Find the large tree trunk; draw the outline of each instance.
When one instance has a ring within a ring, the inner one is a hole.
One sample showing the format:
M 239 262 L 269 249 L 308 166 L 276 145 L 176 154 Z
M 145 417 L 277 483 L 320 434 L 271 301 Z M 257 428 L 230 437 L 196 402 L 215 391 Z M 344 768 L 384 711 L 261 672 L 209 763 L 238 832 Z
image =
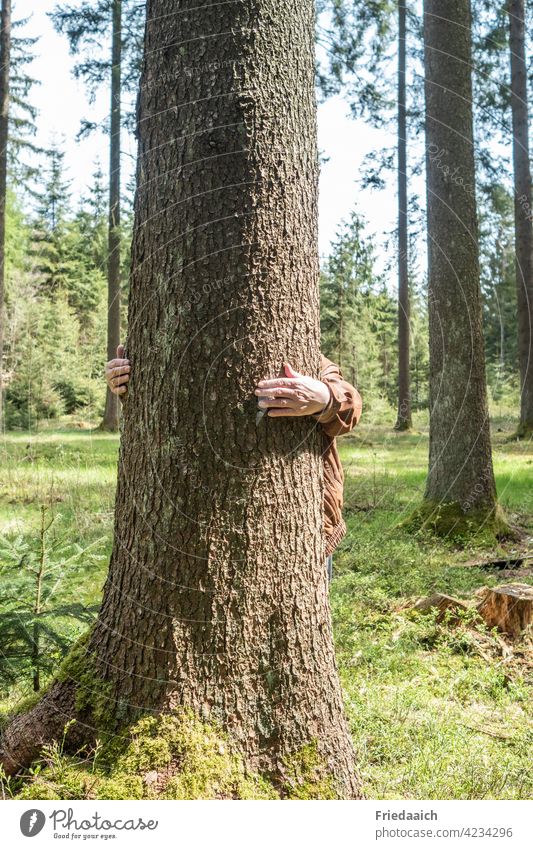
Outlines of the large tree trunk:
M 527 71 L 525 53 L 525 0 L 510 0 L 508 7 L 510 30 L 511 98 L 513 134 L 514 192 L 515 222 L 515 253 L 518 321 L 518 345 L 521 387 L 521 404 L 519 434 L 523 436 L 533 435 L 533 209 L 529 147 Z
M 408 215 L 407 192 L 407 151 L 406 92 L 406 0 L 400 0 L 398 8 L 399 22 L 398 55 L 398 365 L 399 369 L 398 390 L 398 408 L 396 429 L 404 431 L 412 428 L 410 380 L 410 302 L 408 264 Z
M 101 611 L 88 647 L 116 722 L 124 723 L 144 713 L 184 704 L 206 719 L 218 719 L 231 734 L 250 765 L 280 778 L 286 757 L 314 740 L 342 798 L 359 795 L 335 662 L 324 559 L 321 449 L 320 434 L 311 418 L 257 420 L 253 388 L 260 377 L 277 374 L 284 360 L 317 377 L 320 369 L 317 225 L 317 160 L 314 79 L 314 5 L 312 0 L 240 0 L 227 6 L 199 7 L 196 0 L 150 0 L 139 114 L 140 144 L 127 351 L 132 363 L 132 377 L 124 413 L 116 509 L 114 548 Z M 59 686 L 58 697 L 68 702 L 71 682 Z M 8 738 L 16 754 L 12 729 Z
M 3 358 L 5 317 L 4 313 L 5 287 L 5 253 L 6 219 L 7 167 L 7 156 L 9 109 L 9 87 L 11 40 L 11 0 L 2 0 L 0 24 L 1 28 L 0 37 L 0 430 L 3 430 Z
M 121 14 L 121 0 L 114 0 L 112 10 L 112 56 L 111 81 L 110 142 L 109 208 L 108 243 L 108 261 L 107 265 L 108 287 L 107 355 L 109 360 L 115 357 L 117 348 L 121 340 L 120 313 L 120 267 L 121 261 L 120 202 L 121 130 L 121 65 L 122 43 Z M 108 431 L 117 431 L 119 427 L 119 398 L 107 389 L 104 415 L 101 428 Z
M 448 0 L 444 16 L 440 0 L 424 0 L 426 126 L 427 204 L 429 271 L 430 391 L 430 453 L 425 505 L 432 510 L 437 505 L 446 515 L 446 525 L 455 510 L 459 523 L 466 514 L 473 522 L 475 517 L 490 521 L 496 504 L 486 389 L 479 268 L 478 227 L 476 207 L 473 137 L 471 68 L 471 21 L 469 0 Z

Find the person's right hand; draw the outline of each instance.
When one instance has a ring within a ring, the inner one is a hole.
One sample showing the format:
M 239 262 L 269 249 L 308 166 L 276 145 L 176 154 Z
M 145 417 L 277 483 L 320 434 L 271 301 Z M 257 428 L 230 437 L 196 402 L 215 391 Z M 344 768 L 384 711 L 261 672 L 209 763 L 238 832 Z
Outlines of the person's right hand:
M 105 378 L 108 386 L 111 392 L 119 396 L 124 396 L 127 392 L 127 385 L 129 378 L 131 368 L 129 360 L 124 358 L 124 345 L 117 346 L 116 358 L 111 360 L 106 363 L 105 372 Z

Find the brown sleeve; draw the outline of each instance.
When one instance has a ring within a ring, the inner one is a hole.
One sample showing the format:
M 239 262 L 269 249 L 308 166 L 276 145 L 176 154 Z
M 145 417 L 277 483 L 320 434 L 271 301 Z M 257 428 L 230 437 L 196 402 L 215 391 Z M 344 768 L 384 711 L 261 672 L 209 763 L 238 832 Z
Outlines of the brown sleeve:
M 344 380 L 338 366 L 323 356 L 320 379 L 328 386 L 330 393 L 330 400 L 323 412 L 315 417 L 329 437 L 335 437 L 350 432 L 360 419 L 362 410 L 362 400 L 360 394 L 351 384 Z

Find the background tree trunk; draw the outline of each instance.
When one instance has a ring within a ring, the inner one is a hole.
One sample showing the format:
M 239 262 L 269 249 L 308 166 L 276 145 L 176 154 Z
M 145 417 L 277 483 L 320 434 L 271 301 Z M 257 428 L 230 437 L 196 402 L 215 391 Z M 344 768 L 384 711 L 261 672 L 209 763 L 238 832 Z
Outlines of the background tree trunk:
M 513 135 L 514 192 L 515 226 L 515 254 L 518 322 L 518 346 L 521 387 L 521 404 L 519 434 L 524 436 L 533 434 L 533 210 L 529 143 L 527 72 L 525 53 L 525 0 L 510 0 L 508 8 L 510 33 L 511 95 Z
M 412 428 L 410 381 L 410 306 L 408 260 L 408 214 L 407 191 L 407 133 L 406 110 L 406 0 L 399 0 L 398 9 L 399 30 L 398 47 L 398 365 L 399 369 L 398 388 L 398 413 L 395 429 L 404 431 Z
M 116 356 L 116 350 L 121 340 L 120 312 L 121 286 L 121 256 L 120 207 L 121 203 L 120 190 L 121 146 L 121 71 L 122 37 L 121 0 L 114 0 L 112 10 L 113 21 L 112 30 L 111 104 L 110 123 L 110 154 L 109 199 L 108 262 L 107 268 L 108 282 L 108 315 L 107 338 L 107 356 L 109 360 Z M 119 398 L 107 389 L 104 415 L 101 428 L 108 431 L 117 431 L 119 427 Z
M 319 376 L 319 337 L 316 109 L 314 87 L 314 5 L 312 0 L 249 0 L 211 8 L 190 0 L 149 0 L 139 119 L 140 141 L 127 352 L 132 362 L 132 377 L 124 412 L 116 508 L 114 547 L 102 608 L 88 647 L 117 725 L 149 712 L 184 704 L 205 719 L 219 720 L 235 739 L 249 765 L 281 778 L 286 757 L 313 740 L 342 797 L 359 795 L 335 662 L 324 559 L 321 435 L 312 418 L 264 420 L 257 426 L 254 387 L 260 377 L 277 374 L 286 359 L 298 370 Z M 72 698 L 71 681 L 56 686 L 62 711 Z M 6 741 L 16 751 L 13 727 Z
M 0 430 L 3 430 L 3 360 L 5 315 L 4 311 L 5 289 L 5 261 L 7 170 L 8 121 L 9 117 L 9 94 L 11 38 L 11 0 L 2 0 L 0 23 L 1 28 L 0 37 Z
M 445 16 L 439 0 L 425 0 L 424 8 L 428 249 L 429 261 L 430 401 L 430 454 L 426 501 L 456 505 L 460 513 L 492 510 L 496 503 L 486 391 L 479 268 L 478 225 L 476 212 L 472 109 L 470 6 L 468 0 L 448 0 Z

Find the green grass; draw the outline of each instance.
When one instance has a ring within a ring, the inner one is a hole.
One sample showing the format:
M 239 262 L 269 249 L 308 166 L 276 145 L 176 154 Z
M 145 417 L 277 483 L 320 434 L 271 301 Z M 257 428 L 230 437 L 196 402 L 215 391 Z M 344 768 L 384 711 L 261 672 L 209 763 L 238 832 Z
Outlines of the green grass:
M 402 435 L 375 428 L 341 440 L 341 453 L 346 473 L 346 515 L 349 531 L 336 556 L 336 574 L 331 593 L 338 656 L 350 721 L 369 798 L 532 798 L 533 792 L 531 749 L 533 742 L 533 712 L 532 708 L 533 660 L 530 646 L 524 645 L 524 656 L 504 664 L 497 639 L 468 622 L 437 624 L 434 617 L 415 616 L 409 611 L 415 598 L 439 591 L 469 599 L 478 588 L 508 581 L 495 570 L 488 571 L 467 564 L 504 555 L 505 549 L 484 550 L 470 543 L 459 549 L 451 541 L 410 534 L 397 526 L 423 498 L 428 446 L 426 434 Z M 508 432 L 494 434 L 494 459 L 500 500 L 513 521 L 531 533 L 533 526 L 533 445 L 508 441 Z M 520 580 L 533 584 L 533 577 L 525 576 Z
M 471 563 L 527 546 L 527 540 L 488 551 L 468 541 L 460 549 L 452 541 L 409 532 L 398 525 L 422 499 L 425 480 L 428 444 L 426 432 L 402 435 L 377 426 L 363 429 L 339 443 L 346 474 L 346 516 L 349 532 L 335 556 L 335 572 L 331 596 L 340 671 L 366 795 L 371 798 L 532 798 L 533 711 L 532 706 L 533 662 L 530 645 L 525 643 L 509 657 L 502 656 L 502 641 L 468 621 L 438 623 L 433 616 L 415 615 L 411 609 L 415 598 L 439 591 L 469 599 L 479 588 L 511 579 Z M 96 565 L 65 570 L 57 587 L 57 601 L 83 600 L 88 605 L 99 601 L 110 552 L 118 438 L 91 431 L 65 428 L 35 434 L 7 434 L 0 447 L 0 535 L 37 537 L 42 503 L 57 515 L 52 534 L 84 547 L 100 539 L 102 556 Z M 508 441 L 514 423 L 507 421 L 503 430 L 494 432 L 494 456 L 500 500 L 513 522 L 533 536 L 533 444 Z M 29 691 L 29 682 L 21 682 L 4 695 L 3 712 Z M 527 573 L 518 580 L 533 582 Z

